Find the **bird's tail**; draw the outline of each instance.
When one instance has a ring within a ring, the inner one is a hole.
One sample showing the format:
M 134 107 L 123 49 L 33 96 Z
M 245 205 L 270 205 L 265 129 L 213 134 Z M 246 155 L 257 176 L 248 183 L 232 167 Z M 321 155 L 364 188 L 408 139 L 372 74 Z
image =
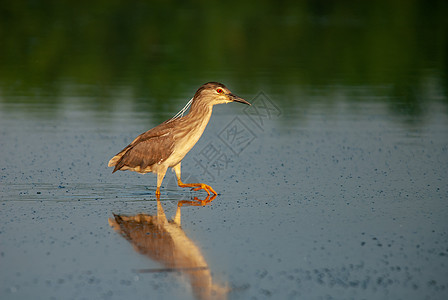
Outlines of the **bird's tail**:
M 119 170 L 124 166 L 119 164 L 122 160 L 123 156 L 127 151 L 129 148 L 129 146 L 128 146 L 119 153 L 110 159 L 108 163 L 108 167 L 112 167 L 115 166 L 114 170 L 111 172 L 113 173 L 117 171 L 118 170 Z
M 120 159 L 121 159 L 122 155 L 116 154 L 118 155 L 116 155 L 110 159 L 108 163 L 108 167 L 116 166 Z

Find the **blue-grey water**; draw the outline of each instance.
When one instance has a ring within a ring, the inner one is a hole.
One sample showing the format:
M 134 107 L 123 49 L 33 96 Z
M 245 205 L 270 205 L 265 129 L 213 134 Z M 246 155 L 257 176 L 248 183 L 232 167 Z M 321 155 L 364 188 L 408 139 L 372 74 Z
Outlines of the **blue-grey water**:
M 172 24 L 163 18 L 171 10 L 169 5 L 129 4 L 117 7 L 104 3 L 84 11 L 73 3 L 72 9 L 54 4 L 19 7 L 6 3 L 0 4 L 3 25 L 12 22 L 11 32 L 0 31 L 0 86 L 0 299 L 443 299 L 448 298 L 448 124 L 446 50 L 447 41 L 446 4 L 442 1 L 380 1 L 376 4 L 324 3 L 312 1 L 288 4 L 284 10 L 269 1 L 255 8 L 242 6 L 225 21 L 220 19 L 219 7 L 197 4 L 179 8 Z M 235 103 L 217 106 L 203 137 L 181 163 L 184 182 L 200 181 L 211 185 L 220 195 L 208 200 L 205 193 L 177 187 L 174 173 L 167 171 L 159 203 L 155 196 L 156 176 L 125 172 L 112 173 L 106 162 L 138 135 L 177 113 L 202 83 L 212 80 L 224 82 L 233 92 L 254 104 L 250 107 Z M 203 36 L 201 44 L 193 33 Z

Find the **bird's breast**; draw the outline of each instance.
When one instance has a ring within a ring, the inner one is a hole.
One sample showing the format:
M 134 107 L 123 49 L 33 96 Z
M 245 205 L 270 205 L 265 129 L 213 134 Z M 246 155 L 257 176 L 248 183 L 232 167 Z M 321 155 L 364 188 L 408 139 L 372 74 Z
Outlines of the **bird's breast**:
M 173 166 L 178 164 L 184 157 L 193 147 L 198 141 L 202 135 L 207 125 L 211 115 L 211 111 L 210 114 L 205 115 L 200 118 L 187 120 L 181 123 L 180 126 L 173 130 L 174 147 L 172 155 L 167 160 L 168 166 Z

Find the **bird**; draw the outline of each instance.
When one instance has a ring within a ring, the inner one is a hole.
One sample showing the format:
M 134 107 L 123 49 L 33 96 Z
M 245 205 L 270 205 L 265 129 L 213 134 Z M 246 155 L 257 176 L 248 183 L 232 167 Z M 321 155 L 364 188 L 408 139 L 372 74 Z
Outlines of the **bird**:
M 203 190 L 209 195 L 211 194 L 217 195 L 216 191 L 209 185 L 202 183 L 183 183 L 181 179 L 181 162 L 185 156 L 194 146 L 202 135 L 211 117 L 214 105 L 235 102 L 251 105 L 249 102 L 240 97 L 233 94 L 224 84 L 216 82 L 208 82 L 199 87 L 193 97 L 178 114 L 155 127 L 139 135 L 127 146 L 121 151 L 110 159 L 108 166 L 114 168 L 113 173 L 119 170 L 123 171 L 128 170 L 144 174 L 151 172 L 157 174 L 157 181 L 156 196 L 160 197 L 160 188 L 168 168 L 172 168 L 176 174 L 178 186 L 184 188 L 189 187 L 196 191 Z M 187 114 L 184 113 L 188 110 Z

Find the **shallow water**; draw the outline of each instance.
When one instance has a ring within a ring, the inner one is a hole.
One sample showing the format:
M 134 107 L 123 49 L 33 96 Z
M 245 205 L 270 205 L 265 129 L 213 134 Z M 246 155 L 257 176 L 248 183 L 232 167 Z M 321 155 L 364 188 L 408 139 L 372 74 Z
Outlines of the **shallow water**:
M 182 206 L 182 231 L 200 250 L 218 286 L 230 288 L 229 298 L 267 297 L 286 298 L 305 297 L 366 298 L 442 298 L 446 291 L 447 222 L 447 151 L 448 121 L 443 106 L 435 105 L 429 109 L 424 124 L 411 128 L 392 120 L 384 105 L 372 103 L 359 104 L 362 115 L 352 113 L 350 107 L 342 101 L 334 108 L 339 114 L 329 114 L 318 107 L 301 111 L 307 122 L 284 121 L 285 117 L 273 115 L 258 128 L 237 104 L 217 107 L 204 136 L 183 162 L 184 177 L 200 179 L 212 185 L 221 194 L 205 207 Z M 123 172 L 112 174 L 106 165 L 108 159 L 145 128 L 145 121 L 132 114 L 110 123 L 97 120 L 72 109 L 64 112 L 64 119 L 50 121 L 24 117 L 21 111 L 1 115 L 2 141 L 2 150 L 9 158 L 2 161 L 1 214 L 2 295 L 8 298 L 28 298 L 38 293 L 44 298 L 57 297 L 124 297 L 193 298 L 192 289 L 181 273 L 164 271 L 141 274 L 140 269 L 164 269 L 163 264 L 138 253 L 107 224 L 114 214 L 132 216 L 143 214 L 156 215 L 155 176 Z M 173 174 L 167 174 L 162 192 L 161 203 L 169 218 L 175 214 L 178 201 L 206 197 L 202 192 L 191 192 L 176 187 Z M 250 143 L 236 155 L 220 138 L 220 133 L 233 126 L 241 132 L 246 125 L 254 134 Z M 211 144 L 229 159 L 217 170 L 204 156 Z
M 341 54 L 331 67 L 326 55 L 360 36 L 390 40 L 387 29 L 388 20 L 372 14 L 371 19 L 338 18 L 340 11 L 299 8 L 271 19 L 275 28 L 290 29 L 283 48 L 260 48 L 261 40 L 248 48 L 260 51 L 242 66 L 251 71 L 242 77 L 239 58 L 249 58 L 238 33 L 245 36 L 238 23 L 244 17 L 235 17 L 226 30 L 237 43 L 228 43 L 231 64 L 213 57 L 207 57 L 210 67 L 201 64 L 197 73 L 178 67 L 188 61 L 188 67 L 200 61 L 196 54 L 181 61 L 155 63 L 152 58 L 166 55 L 176 58 L 176 41 L 152 41 L 156 54 L 135 56 L 136 64 L 130 67 L 132 55 L 115 50 L 124 55 L 123 61 L 105 62 L 92 59 L 75 68 L 77 55 L 95 53 L 95 48 L 72 50 L 75 62 L 58 62 L 63 66 L 55 76 L 42 78 L 33 74 L 53 74 L 53 63 L 42 64 L 43 70 L 12 59 L 3 59 L 0 74 L 0 215 L 0 299 L 97 299 L 147 298 L 154 299 L 265 299 L 445 299 L 448 294 L 448 123 L 446 71 L 442 65 L 447 53 L 432 44 L 425 48 L 406 39 L 404 46 L 414 45 L 402 57 L 391 47 L 382 49 L 397 54 L 392 58 L 386 55 L 380 63 L 369 56 L 363 43 L 353 44 L 352 60 Z M 181 163 L 184 182 L 200 181 L 210 184 L 220 195 L 206 203 L 206 193 L 177 188 L 174 173 L 167 172 L 159 203 L 155 196 L 155 175 L 126 172 L 111 173 L 107 161 L 139 134 L 175 114 L 190 98 L 198 86 L 208 80 L 222 80 L 236 94 L 253 103 L 250 108 L 236 103 L 217 106 L 202 138 Z M 305 58 L 295 54 L 294 33 L 299 27 L 306 24 L 298 43 L 305 41 Z M 154 66 L 163 80 L 170 79 L 173 85 L 161 84 L 153 73 L 137 68 L 142 61 Z M 334 31 L 342 40 L 320 37 L 310 44 L 315 30 Z M 429 30 L 441 38 L 442 26 L 430 22 L 418 30 L 421 35 Z M 114 70 L 129 67 L 127 74 L 105 76 L 105 65 Z M 437 8 L 428 12 L 419 12 L 413 20 L 418 24 Z M 275 38 L 269 28 L 261 27 L 259 34 Z M 123 37 L 136 24 L 128 24 L 117 35 Z M 69 45 L 76 44 L 81 37 L 76 35 Z M 83 72 L 84 67 L 99 73 Z M 259 9 L 269 16 L 267 7 Z

